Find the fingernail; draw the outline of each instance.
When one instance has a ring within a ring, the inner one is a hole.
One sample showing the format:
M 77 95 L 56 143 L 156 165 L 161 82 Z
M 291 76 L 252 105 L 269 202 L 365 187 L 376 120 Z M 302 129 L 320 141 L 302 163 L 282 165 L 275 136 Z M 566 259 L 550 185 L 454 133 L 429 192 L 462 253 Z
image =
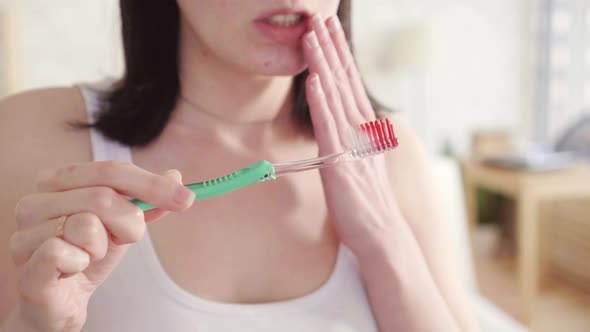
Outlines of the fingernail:
M 167 175 L 178 175 L 176 174 L 180 175 L 180 171 L 177 169 L 168 169 L 170 170 L 166 170 L 165 173 Z
M 326 23 L 324 19 L 322 18 L 320 14 L 317 14 L 312 17 L 312 24 L 314 27 L 316 31 L 321 31 L 326 29 Z
M 175 169 L 171 169 L 164 172 L 166 173 L 163 175 L 171 177 L 177 181 L 177 182 L 182 183 L 182 175 L 179 170 Z
M 319 47 L 319 43 L 318 42 L 317 37 L 314 31 L 311 31 L 306 37 L 306 42 L 310 48 L 315 48 Z
M 321 14 L 317 13 L 312 16 L 312 22 L 317 23 L 321 23 L 322 21 L 322 19 Z
M 88 254 L 78 251 L 79 250 L 68 249 L 67 252 L 68 256 L 70 256 L 76 263 L 78 266 L 79 271 L 89 264 L 89 259 L 90 259 Z
M 336 31 L 340 29 L 341 28 L 341 24 L 339 20 L 336 16 L 332 16 L 328 19 L 327 24 L 328 28 L 333 31 Z
M 89 265 L 90 261 L 90 257 L 89 255 L 84 253 L 80 253 L 77 258 L 80 268 L 80 270 L 82 270 Z
M 181 187 L 176 190 L 176 191 L 173 196 L 173 198 L 174 202 L 180 205 L 185 205 L 186 203 L 193 202 L 191 201 L 195 198 L 195 194 L 192 191 L 185 187 Z
M 311 77 L 310 88 L 311 89 L 316 91 L 316 93 L 323 94 L 323 92 L 321 84 L 319 75 L 317 73 L 313 73 Z
M 310 76 L 310 80 L 313 85 L 315 86 L 319 85 L 319 75 L 316 73 L 312 73 Z

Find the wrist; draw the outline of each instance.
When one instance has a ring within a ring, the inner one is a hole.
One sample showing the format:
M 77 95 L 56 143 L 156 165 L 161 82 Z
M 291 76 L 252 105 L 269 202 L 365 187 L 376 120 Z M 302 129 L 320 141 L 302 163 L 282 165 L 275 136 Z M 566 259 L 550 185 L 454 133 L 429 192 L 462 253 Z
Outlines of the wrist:
M 379 276 L 388 275 L 402 284 L 417 277 L 431 278 L 429 270 L 424 256 L 412 232 L 406 224 L 399 224 L 403 227 L 392 227 L 387 230 L 383 230 L 371 236 L 371 240 L 367 241 L 365 245 L 352 251 L 357 259 L 361 272 L 366 276 Z
M 412 232 L 404 221 L 389 225 L 385 228 L 376 229 L 365 236 L 365 239 L 361 245 L 358 245 L 351 249 L 358 261 L 364 265 L 380 265 L 392 262 L 400 262 L 400 259 L 406 259 L 409 257 L 422 258 L 422 254 Z
M 359 269 L 373 306 L 379 309 L 384 330 L 388 330 L 385 326 L 397 326 L 396 330 L 401 326 L 422 326 L 422 328 L 414 328 L 410 330 L 433 331 L 433 325 L 446 326 L 441 330 L 450 331 L 456 331 L 457 327 L 449 308 L 436 284 L 418 244 L 413 237 L 404 237 L 396 236 L 388 240 L 375 242 L 371 249 L 363 251 L 357 258 Z M 429 308 L 430 319 L 421 322 L 424 314 L 424 308 Z M 391 322 L 390 312 L 396 312 L 399 316 Z
M 27 321 L 22 315 L 18 307 L 12 311 L 2 325 L 0 331 L 3 332 L 40 332 L 41 330 L 35 327 L 35 325 Z
M 71 332 L 80 331 L 83 324 L 73 323 L 75 322 L 58 322 L 47 319 L 47 313 L 43 311 L 39 311 L 35 309 L 31 310 L 30 308 L 23 307 L 23 304 L 19 302 L 8 316 L 0 332 Z

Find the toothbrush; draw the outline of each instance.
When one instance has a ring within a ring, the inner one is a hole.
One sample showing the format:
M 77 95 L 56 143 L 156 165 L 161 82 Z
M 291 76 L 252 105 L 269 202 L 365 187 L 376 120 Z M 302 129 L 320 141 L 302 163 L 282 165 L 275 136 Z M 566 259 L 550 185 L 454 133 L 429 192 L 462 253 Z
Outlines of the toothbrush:
M 221 195 L 260 182 L 273 180 L 279 177 L 309 170 L 331 166 L 341 162 L 361 159 L 380 154 L 398 147 L 398 141 L 394 133 L 393 127 L 388 118 L 369 122 L 350 129 L 349 136 L 349 146 L 345 151 L 311 159 L 275 164 L 265 160 L 258 161 L 242 169 L 228 175 L 207 181 L 185 185 L 196 194 L 196 200 L 202 200 Z M 154 209 L 152 205 L 137 199 L 130 200 L 144 211 Z

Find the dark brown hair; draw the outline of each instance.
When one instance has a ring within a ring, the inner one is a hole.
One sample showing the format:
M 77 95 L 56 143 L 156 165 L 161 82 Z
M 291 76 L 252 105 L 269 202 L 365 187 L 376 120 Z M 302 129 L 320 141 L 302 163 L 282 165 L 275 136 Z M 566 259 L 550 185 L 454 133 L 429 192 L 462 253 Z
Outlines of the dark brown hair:
M 94 123 L 82 126 L 95 128 L 109 138 L 129 146 L 142 146 L 147 145 L 159 136 L 165 127 L 176 104 L 180 89 L 178 60 L 180 16 L 179 8 L 175 0 L 146 1 L 142 0 L 120 0 L 120 7 L 122 23 L 122 35 L 125 64 L 125 73 L 123 79 L 104 99 L 103 106 Z M 305 92 L 305 82 L 308 75 L 307 70 L 294 77 L 294 118 L 306 131 L 312 127 Z M 338 13 L 351 47 L 351 0 L 341 0 Z M 376 110 L 383 110 L 383 107 L 370 97 Z

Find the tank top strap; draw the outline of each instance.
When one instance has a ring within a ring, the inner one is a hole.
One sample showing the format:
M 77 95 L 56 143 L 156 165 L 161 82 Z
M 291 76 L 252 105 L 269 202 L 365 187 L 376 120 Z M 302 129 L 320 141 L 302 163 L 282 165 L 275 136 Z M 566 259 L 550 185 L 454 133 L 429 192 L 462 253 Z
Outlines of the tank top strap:
M 98 161 L 115 160 L 132 162 L 131 149 L 127 146 L 106 137 L 96 129 L 91 128 L 90 132 L 93 155 L 93 160 Z M 79 88 L 84 101 L 88 119 L 91 123 L 95 121 L 105 102 L 104 98 L 112 86 L 113 80 L 107 80 L 96 83 L 83 83 L 75 85 Z

